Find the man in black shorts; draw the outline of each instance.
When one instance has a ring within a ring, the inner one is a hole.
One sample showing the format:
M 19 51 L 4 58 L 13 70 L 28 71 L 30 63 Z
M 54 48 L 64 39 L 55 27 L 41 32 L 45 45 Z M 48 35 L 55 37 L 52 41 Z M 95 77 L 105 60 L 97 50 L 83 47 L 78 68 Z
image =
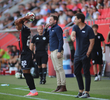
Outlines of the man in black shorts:
M 75 73 L 79 88 L 79 92 L 77 96 L 76 97 L 86 98 L 90 97 L 89 93 L 90 89 L 91 78 L 90 73 L 90 55 L 93 48 L 94 42 L 94 40 L 95 36 L 93 31 L 92 28 L 84 23 L 85 19 L 85 18 L 84 14 L 80 13 L 78 13 L 74 16 L 76 16 L 75 20 L 75 24 L 77 25 L 74 25 L 72 30 L 71 37 L 72 41 L 74 42 L 76 39 L 76 49 L 74 57 L 74 73 Z M 84 85 L 81 71 L 82 69 L 83 68 L 85 79 L 85 93 L 84 90 Z
M 19 45 L 20 43 L 21 58 L 21 65 L 25 79 L 26 79 L 26 82 L 30 90 L 30 93 L 25 96 L 34 96 L 38 95 L 38 92 L 37 92 L 35 87 L 34 80 L 30 72 L 30 68 L 32 67 L 33 63 L 32 56 L 32 52 L 29 48 L 30 37 L 30 33 L 31 33 L 30 29 L 26 26 L 24 24 L 25 21 L 29 21 L 27 20 L 33 15 L 30 16 L 26 16 L 22 18 L 18 19 L 15 21 L 15 25 L 17 30 L 21 30 L 19 39 L 20 39 Z
M 35 49 L 36 47 L 35 53 L 36 51 L 35 55 L 36 61 L 39 69 L 40 83 L 41 84 L 45 84 L 46 82 L 46 76 L 47 68 L 48 54 L 47 54 L 49 39 L 49 35 L 46 35 L 44 30 L 44 35 L 43 32 L 43 26 L 39 25 L 41 26 L 37 26 L 37 30 L 38 34 L 35 35 L 32 39 L 32 41 L 30 45 L 30 49 L 33 50 L 34 46 L 35 43 Z
M 97 32 L 98 28 L 98 26 L 99 25 L 95 24 L 92 26 L 95 36 L 95 43 L 91 54 L 93 65 L 93 66 L 95 77 L 94 81 L 102 80 L 101 79 L 101 68 L 103 63 L 102 58 L 102 52 L 101 43 L 102 41 L 103 47 L 103 53 L 105 53 L 105 44 L 104 40 L 105 40 L 102 34 L 101 34 Z M 97 73 L 97 63 L 99 66 L 98 70 L 99 68 L 99 73 Z

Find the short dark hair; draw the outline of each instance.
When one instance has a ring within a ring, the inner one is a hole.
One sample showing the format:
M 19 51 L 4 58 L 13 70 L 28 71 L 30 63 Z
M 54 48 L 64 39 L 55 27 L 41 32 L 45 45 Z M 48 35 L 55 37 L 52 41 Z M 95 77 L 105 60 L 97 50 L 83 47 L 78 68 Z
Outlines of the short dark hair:
M 97 28 L 98 30 L 98 26 L 99 25 L 95 24 L 91 27 L 93 28 Z
M 55 15 L 50 15 L 50 17 L 53 17 L 54 21 L 55 19 L 57 23 L 58 21 L 58 17 Z
M 80 18 L 83 23 L 84 23 L 85 19 L 85 15 L 82 13 L 78 13 L 75 15 L 79 20 Z

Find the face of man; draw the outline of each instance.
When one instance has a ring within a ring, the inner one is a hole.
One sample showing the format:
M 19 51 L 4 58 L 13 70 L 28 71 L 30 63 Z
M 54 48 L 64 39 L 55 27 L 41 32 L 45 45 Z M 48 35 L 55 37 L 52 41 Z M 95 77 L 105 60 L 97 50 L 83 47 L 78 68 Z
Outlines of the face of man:
M 39 35 L 43 34 L 43 26 L 39 26 L 38 25 L 37 30 L 39 34 Z
M 79 24 L 81 20 L 82 19 L 78 19 L 76 15 L 75 17 L 75 20 L 74 21 L 76 25 L 80 25 Z
M 22 26 L 22 24 L 18 24 L 18 26 L 15 22 L 15 26 L 17 30 L 21 30 Z
M 56 19 L 55 21 L 53 17 L 50 17 L 49 23 L 51 27 L 52 26 L 55 24 L 56 24 Z
M 93 31 L 96 32 L 97 32 L 98 29 L 95 27 L 93 27 Z
M 68 37 L 69 36 L 69 32 L 67 31 L 65 31 L 65 36 Z
M 13 51 L 16 51 L 16 47 L 14 46 L 12 47 Z

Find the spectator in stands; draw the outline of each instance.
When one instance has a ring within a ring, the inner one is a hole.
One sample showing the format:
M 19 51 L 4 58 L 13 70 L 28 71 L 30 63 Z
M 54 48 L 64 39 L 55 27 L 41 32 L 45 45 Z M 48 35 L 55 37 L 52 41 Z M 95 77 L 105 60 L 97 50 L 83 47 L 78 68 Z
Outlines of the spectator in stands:
M 56 10 L 54 13 L 54 15 L 56 15 L 59 19 L 59 14 Z
M 68 10 L 68 14 L 65 25 L 71 22 L 71 21 L 74 22 L 76 11 Z
M 70 48 L 71 54 L 71 60 L 73 64 L 74 55 L 75 51 L 74 45 L 71 39 L 69 34 L 69 30 L 65 30 L 64 33 L 66 37 Z
M 98 9 L 102 9 L 104 5 L 103 2 L 103 0 L 97 0 L 97 3 L 96 8 Z
M 84 12 L 86 11 L 85 6 L 89 6 L 87 5 L 85 0 L 82 0 L 81 3 L 82 8 L 81 11 Z
M 81 9 L 79 8 L 77 8 L 77 12 L 75 13 L 82 13 Z
M 23 9 L 25 10 L 21 10 L 20 13 L 22 17 L 24 17 L 28 11 L 29 10 Z
M 51 5 L 50 6 L 48 2 L 46 5 L 47 14 L 48 13 L 54 13 L 55 11 L 56 10 L 52 8 Z
M 46 15 L 47 13 L 43 8 L 42 10 L 39 6 L 35 11 L 36 14 L 39 15 Z
M 73 23 L 75 19 L 75 13 L 76 15 L 77 11 L 73 11 L 73 17 L 71 19 Z
M 12 16 L 8 18 L 8 24 L 9 24 L 11 25 L 8 25 L 8 28 L 12 28 L 14 26 L 13 22 L 12 25 L 11 22 L 14 21 L 14 16 L 13 18 Z
M 96 19 L 94 20 L 98 19 L 98 17 L 100 14 L 96 7 L 93 7 L 93 19 Z
M 7 54 L 11 57 L 12 50 L 12 46 L 10 45 L 8 45 L 7 48 Z
M 72 10 L 75 11 L 77 10 L 77 1 L 74 1 L 72 2 L 74 7 L 73 6 Z
M 34 8 L 33 7 L 31 3 L 27 3 L 26 5 L 26 9 L 30 11 Z
M 31 4 L 33 8 L 37 7 L 35 3 L 33 1 Z
M 93 8 L 88 7 L 86 14 L 86 15 L 85 19 L 89 19 L 89 20 L 93 19 Z
M 104 9 L 109 8 L 110 6 L 110 0 L 104 0 L 103 5 L 104 3 Z
M 7 18 L 11 17 L 11 14 L 7 12 L 4 14 L 5 18 Z
M 20 17 L 21 17 L 20 13 L 21 12 L 17 11 L 13 13 L 14 21 Z
M 64 10 L 60 10 L 59 13 L 59 24 L 65 24 L 66 16 L 66 14 L 62 11 Z
M 88 19 L 89 13 L 89 6 L 87 5 L 85 5 L 84 9 L 85 7 L 85 12 L 84 10 L 85 14 L 84 12 L 85 16 L 85 19 Z
M 45 21 L 42 15 L 40 15 L 39 14 L 38 19 L 36 26 L 42 25 L 45 24 Z
M 60 6 L 62 6 L 64 12 L 68 10 L 67 9 L 66 5 L 67 7 L 66 3 L 64 3 Z
M 10 57 L 7 52 L 3 49 L 0 48 L 0 68 L 1 70 L 1 65 L 8 62 L 6 61 L 10 59 Z
M 10 67 L 15 67 L 15 65 L 17 62 L 17 60 L 19 56 L 19 49 L 18 51 L 16 46 L 12 46 L 12 50 L 11 55 L 9 62 Z
M 55 6 L 55 11 L 59 12 L 61 9 L 60 10 L 60 5 L 57 3 Z
M 20 11 L 25 10 L 25 5 L 24 4 L 20 4 L 18 7 L 19 12 Z
M 95 24 L 92 26 L 95 36 L 95 43 L 93 49 L 91 53 L 91 55 L 93 66 L 95 77 L 94 81 L 102 80 L 101 79 L 101 70 L 103 62 L 102 59 L 102 54 L 101 41 L 103 44 L 103 53 L 105 53 L 105 44 L 104 40 L 105 40 L 102 34 L 98 33 L 97 29 L 98 31 L 98 26 L 99 25 Z M 98 70 L 99 68 L 99 74 L 97 71 L 97 63 L 99 66 Z
M 96 1 L 94 0 L 90 0 L 90 7 L 95 7 L 96 5 Z
M 50 17 L 50 13 L 47 13 L 46 17 L 47 16 L 46 20 L 46 24 L 49 24 Z
M 36 3 L 37 8 L 38 7 L 43 3 L 46 1 L 44 0 L 37 0 Z

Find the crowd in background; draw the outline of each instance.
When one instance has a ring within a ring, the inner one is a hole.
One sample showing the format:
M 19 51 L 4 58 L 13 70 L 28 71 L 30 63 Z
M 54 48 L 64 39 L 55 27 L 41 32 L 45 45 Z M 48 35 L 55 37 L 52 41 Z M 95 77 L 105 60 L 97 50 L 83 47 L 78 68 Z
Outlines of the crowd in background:
M 3 50 L 5 49 L 0 48 L 0 70 L 3 70 L 3 68 L 7 68 L 8 69 L 10 67 L 17 67 L 17 68 L 19 72 L 20 67 L 20 63 L 19 58 L 20 54 L 19 51 L 15 45 L 8 45 L 7 47 L 7 51 Z
M 14 22 L 17 18 L 25 16 L 28 11 L 32 11 L 34 12 L 36 16 L 35 21 L 31 22 L 33 23 L 28 23 L 29 28 L 30 27 L 33 27 L 39 25 L 49 23 L 49 18 L 50 14 L 54 14 L 53 13 L 57 15 L 58 17 L 59 15 L 59 24 L 61 24 L 66 25 L 72 21 L 73 23 L 74 21 L 74 15 L 79 12 L 85 13 L 83 14 L 85 15 L 87 20 L 91 20 L 92 19 L 97 20 L 99 15 L 101 15 L 101 14 L 99 10 L 101 9 L 110 8 L 110 0 L 80 0 L 82 1 L 78 0 L 49 0 L 51 1 L 47 3 L 42 6 L 40 5 L 42 4 L 46 1 L 48 0 L 34 0 L 34 2 L 27 3 L 26 5 L 22 4 L 19 4 L 18 7 L 18 11 L 14 12 L 13 13 L 12 15 L 9 13 L 5 11 L 5 13 L 1 13 L 5 15 L 5 19 L 4 20 L 0 20 L 0 29 L 1 29 L 6 25 L 12 22 L 13 20 Z M 17 1 L 15 0 L 5 0 L 8 2 L 0 3 L 0 8 L 3 7 L 4 7 L 9 3 L 13 1 Z M 6 28 L 13 28 L 15 27 L 13 23 Z M 35 8 L 37 7 L 37 9 L 33 9 Z

